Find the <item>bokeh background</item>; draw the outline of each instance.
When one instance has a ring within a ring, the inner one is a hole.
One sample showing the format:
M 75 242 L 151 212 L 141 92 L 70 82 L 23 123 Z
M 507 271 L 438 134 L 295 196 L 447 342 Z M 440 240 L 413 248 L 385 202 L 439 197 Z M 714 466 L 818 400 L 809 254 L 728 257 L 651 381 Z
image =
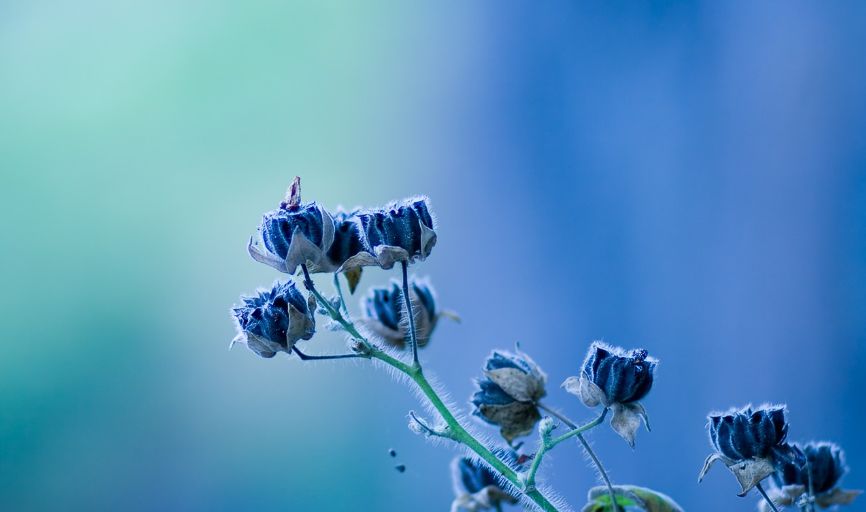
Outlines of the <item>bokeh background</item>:
M 446 510 L 452 497 L 448 465 L 455 451 L 426 443 L 405 428 L 407 411 L 420 408 L 409 391 L 367 364 L 304 364 L 286 357 L 263 361 L 244 349 L 227 350 L 234 331 L 227 311 L 241 293 L 272 283 L 277 273 L 247 258 L 244 246 L 263 212 L 276 206 L 293 175 L 302 175 L 304 197 L 331 206 L 375 205 L 419 192 L 431 195 L 441 235 L 432 257 L 413 270 L 434 278 L 442 304 L 462 313 L 463 324 L 443 323 L 423 359 L 458 404 L 465 404 L 487 351 L 519 342 L 550 375 L 549 401 L 581 421 L 593 414 L 557 385 L 576 371 L 591 340 L 646 347 L 663 362 L 647 404 L 655 431 L 641 432 L 634 452 L 606 427 L 591 436 L 616 482 L 648 485 L 675 496 L 688 511 L 753 510 L 757 498 L 736 498 L 734 479 L 718 468 L 699 486 L 696 475 L 709 449 L 704 429 L 707 411 L 753 402 L 787 402 L 793 439 L 836 439 L 848 452 L 847 487 L 866 486 L 866 440 L 863 436 L 866 339 L 866 5 L 861 2 L 412 2 L 46 1 L 0 2 L 0 225 L 2 229 L 0 383 L 0 511 Z M 577 508 L 595 478 L 575 444 L 555 451 L 543 474 Z M 340 351 L 341 336 L 325 332 L 306 345 L 311 352 Z M 362 284 L 385 283 L 389 273 L 371 270 Z

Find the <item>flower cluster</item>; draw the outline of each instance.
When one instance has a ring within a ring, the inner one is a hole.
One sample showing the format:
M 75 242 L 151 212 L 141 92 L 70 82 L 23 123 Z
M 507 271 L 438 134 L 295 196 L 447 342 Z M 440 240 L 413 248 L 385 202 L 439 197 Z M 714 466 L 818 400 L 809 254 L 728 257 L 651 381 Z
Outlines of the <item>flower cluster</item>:
M 808 504 L 813 503 L 822 508 L 829 508 L 835 505 L 845 505 L 851 503 L 862 491 L 845 490 L 838 487 L 838 483 L 847 471 L 844 453 L 837 444 L 829 442 L 810 442 L 805 444 L 791 443 L 785 446 L 784 454 L 779 458 L 773 478 L 776 487 L 773 492 L 773 500 L 780 505 Z
M 555 499 L 548 499 L 544 485 L 536 486 L 536 476 L 546 453 L 567 440 L 577 438 L 605 485 L 591 488 L 584 512 L 613 512 L 652 511 L 681 512 L 682 508 L 669 496 L 644 487 L 614 484 L 584 434 L 602 424 L 611 411 L 610 427 L 633 448 L 640 423 L 651 429 L 643 402 L 653 387 L 658 361 L 643 349 L 627 350 L 597 342 L 592 343 L 576 375 L 566 379 L 561 386 L 589 407 L 602 409 L 595 419 L 579 425 L 545 404 L 547 375 L 525 352 L 494 350 L 486 359 L 471 400 L 474 416 L 497 427 L 510 448 L 489 448 L 463 426 L 425 375 L 416 348 L 427 346 L 441 316 L 457 316 L 441 309 L 430 281 L 409 276 L 407 266 L 429 256 L 438 238 L 427 198 L 414 197 L 379 208 L 330 211 L 314 202 L 302 203 L 298 177 L 277 209 L 265 213 L 247 248 L 252 258 L 291 276 L 302 268 L 307 296 L 290 280 L 246 296 L 231 310 L 237 332 L 232 344 L 241 343 L 262 358 L 273 358 L 279 352 L 294 353 L 304 361 L 355 358 L 373 359 L 399 372 L 414 383 L 437 415 L 431 423 L 410 412 L 409 428 L 425 437 L 452 441 L 470 448 L 479 458 L 459 457 L 452 464 L 455 495 L 451 511 L 501 510 L 502 506 L 519 502 L 543 510 L 556 510 Z M 751 406 L 709 415 L 707 426 L 713 453 L 706 459 L 699 478 L 703 478 L 714 463 L 721 460 L 741 484 L 741 497 L 756 487 L 773 512 L 778 505 L 794 505 L 808 511 L 851 503 L 861 491 L 841 490 L 840 482 L 847 469 L 842 449 L 830 442 L 789 443 L 785 405 L 765 405 L 755 408 Z M 337 273 L 343 273 L 353 294 L 363 267 L 393 268 L 399 262 L 403 280 L 370 289 L 360 300 L 361 318 L 352 319 Z M 332 355 L 306 355 L 297 344 L 314 337 L 318 312 L 349 337 L 351 353 Z M 327 297 L 317 289 L 309 273 L 335 273 L 335 295 Z M 539 448 L 530 455 L 518 455 L 515 439 L 538 430 Z M 401 349 L 412 346 L 412 362 L 380 345 Z M 771 476 L 775 485 L 770 498 L 760 483 Z M 395 466 L 402 474 L 406 465 Z
M 296 177 L 278 208 L 264 214 L 256 235 L 250 238 L 248 251 L 252 258 L 285 273 L 294 274 L 301 265 L 309 272 L 345 272 L 353 292 L 362 267 L 376 265 L 389 270 L 397 261 L 407 264 L 427 258 L 436 242 L 434 222 L 426 197 L 417 197 L 390 204 L 383 208 L 357 209 L 351 212 L 338 211 L 335 215 L 314 202 L 302 203 L 300 195 L 300 179 Z M 256 296 L 242 298 L 242 304 L 232 309 L 238 332 L 232 344 L 243 343 L 259 356 L 270 358 L 278 352 L 297 353 L 303 358 L 307 357 L 294 347 L 297 341 L 310 339 L 315 331 L 316 300 L 312 295 L 305 299 L 292 282 L 274 285 L 271 290 L 259 292 Z M 362 307 L 365 313 L 363 322 L 368 329 L 389 344 L 402 347 L 408 334 L 404 321 L 402 290 L 395 283 L 390 289 L 372 289 Z M 410 288 L 413 314 L 417 317 L 421 344 L 426 344 L 440 316 L 451 314 L 437 309 L 435 292 L 427 280 L 412 280 Z M 336 310 L 341 307 L 342 296 L 330 306 Z M 306 359 L 323 359 L 320 355 Z
M 300 265 L 306 265 L 310 272 L 341 272 L 368 266 L 378 266 L 389 270 L 397 262 L 411 262 L 425 259 L 430 253 L 437 240 L 433 218 L 426 197 L 415 197 L 380 208 L 331 213 L 314 202 L 305 204 L 300 201 L 300 182 L 296 179 L 283 202 L 274 210 L 264 214 L 256 236 L 251 238 L 247 250 L 255 260 L 269 265 L 282 272 L 294 274 Z
M 795 504 L 800 499 L 817 503 L 823 507 L 850 503 L 860 491 L 844 491 L 835 487 L 845 470 L 844 457 L 840 448 L 833 443 L 810 443 L 804 446 L 786 442 L 789 430 L 785 405 L 764 405 L 755 409 L 749 405 L 741 409 L 732 409 L 724 413 L 715 413 L 708 416 L 708 429 L 710 442 L 715 452 L 708 457 L 701 471 L 699 479 L 703 478 L 714 463 L 721 460 L 736 478 L 741 487 L 740 496 L 745 496 L 751 488 L 759 487 L 761 482 L 772 475 L 777 486 L 773 499 L 776 504 L 785 505 Z
M 633 447 L 636 433 L 642 419 L 649 430 L 648 416 L 643 406 L 639 401 L 648 394 L 652 386 L 658 361 L 648 356 L 647 350 L 635 349 L 630 352 L 595 341 L 590 347 L 579 376 L 570 377 L 562 383 L 565 390 L 578 396 L 587 407 L 595 407 L 599 405 L 612 409 L 611 427 Z

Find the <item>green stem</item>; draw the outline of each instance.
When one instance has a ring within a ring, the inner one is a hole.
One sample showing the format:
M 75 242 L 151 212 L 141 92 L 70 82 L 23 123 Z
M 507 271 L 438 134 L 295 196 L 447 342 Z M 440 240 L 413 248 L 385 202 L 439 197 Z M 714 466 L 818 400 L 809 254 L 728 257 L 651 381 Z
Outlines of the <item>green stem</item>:
M 339 278 L 339 274 L 334 272 L 333 276 L 334 282 L 334 286 L 338 294 L 342 311 L 348 315 L 348 308 L 345 301 L 344 296 Z
M 411 379 L 438 412 L 448 427 L 453 439 L 466 446 L 505 478 L 516 488 L 522 491 L 525 496 L 545 512 L 558 512 L 557 508 L 541 493 L 537 489 L 525 487 L 519 475 L 511 468 L 503 462 L 489 449 L 480 442 L 462 426 L 425 377 L 420 367 L 408 364 L 390 355 L 371 343 L 357 331 L 352 322 L 345 319 L 316 289 L 306 266 L 302 265 L 306 287 L 328 313 L 334 321 L 338 322 L 354 339 L 364 346 L 360 349 L 368 356 L 377 359 L 399 371 Z
M 402 275 L 402 290 L 403 298 L 406 309 L 410 331 L 410 336 L 412 348 L 413 362 L 413 366 L 420 369 L 420 363 L 418 357 L 418 346 L 415 323 L 412 304 L 410 298 L 408 286 L 408 280 L 407 261 L 401 261 Z
M 598 472 L 608 489 L 609 494 L 614 512 L 618 512 L 621 508 L 616 501 L 616 495 L 611 481 L 601 461 L 582 434 L 578 434 L 577 437 L 582 446 L 593 462 Z M 542 403 L 538 403 L 538 407 L 555 417 L 571 429 L 577 428 L 577 425 L 567 417 Z
M 607 414 L 608 410 L 606 407 L 599 416 L 594 420 L 580 427 L 574 428 L 568 432 L 562 435 L 552 439 L 547 436 L 542 435 L 542 441 L 538 451 L 534 457 L 530 468 L 525 477 L 525 486 L 528 488 L 534 488 L 536 474 L 540 466 L 542 459 L 546 452 L 552 449 L 560 443 L 572 437 L 580 435 L 581 433 L 589 430 L 601 424 Z
M 776 507 L 774 502 L 770 499 L 760 483 L 756 484 L 756 488 L 763 498 L 774 512 L 779 512 L 778 508 Z

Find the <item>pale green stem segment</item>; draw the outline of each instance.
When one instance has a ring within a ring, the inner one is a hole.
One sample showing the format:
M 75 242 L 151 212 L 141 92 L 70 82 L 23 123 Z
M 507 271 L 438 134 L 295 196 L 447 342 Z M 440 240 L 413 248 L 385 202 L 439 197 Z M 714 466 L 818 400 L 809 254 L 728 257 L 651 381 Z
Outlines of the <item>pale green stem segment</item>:
M 622 508 L 616 503 L 616 495 L 609 477 L 601 461 L 584 437 L 581 433 L 576 436 L 584 449 L 590 457 L 608 489 L 608 491 L 614 511 L 617 512 Z M 538 403 L 538 407 L 555 417 L 571 429 L 576 429 L 577 425 L 567 417 L 542 403 Z
M 339 273 L 333 273 L 334 286 L 337 291 L 339 297 L 341 308 L 344 313 L 348 314 L 348 308 L 345 301 L 344 296 L 339 278 Z
M 775 504 L 769 497 L 765 491 L 760 483 L 756 484 L 756 488 L 763 498 L 774 512 L 779 512 L 779 511 Z
M 572 437 L 576 436 L 601 424 L 607 414 L 608 410 L 606 407 L 599 416 L 594 420 L 580 427 L 575 428 L 560 436 L 553 438 L 543 435 L 541 437 L 541 444 L 525 477 L 525 488 L 532 489 L 535 487 L 535 477 L 545 453 L 552 449 L 560 443 Z
M 520 489 L 527 498 L 545 512 L 558 512 L 557 508 L 541 493 L 536 488 L 525 488 L 519 474 L 502 461 L 463 427 L 436 392 L 424 375 L 421 368 L 404 362 L 390 355 L 374 345 L 358 332 L 353 323 L 348 320 L 323 297 L 314 286 L 306 266 L 302 265 L 305 280 L 304 284 L 334 321 L 338 322 L 359 345 L 356 350 L 365 357 L 377 359 L 409 377 L 421 391 L 440 415 L 450 431 L 453 440 L 466 446 L 512 484 L 515 488 Z

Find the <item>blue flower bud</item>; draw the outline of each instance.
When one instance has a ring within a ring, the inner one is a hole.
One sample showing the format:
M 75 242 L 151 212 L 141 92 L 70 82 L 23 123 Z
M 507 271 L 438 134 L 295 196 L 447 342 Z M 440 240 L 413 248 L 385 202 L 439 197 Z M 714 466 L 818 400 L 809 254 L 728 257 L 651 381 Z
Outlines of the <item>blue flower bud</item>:
M 788 430 L 788 425 L 785 417 L 786 411 L 784 405 L 766 405 L 753 410 L 750 405 L 740 410 L 733 409 L 724 413 L 710 415 L 708 426 L 710 440 L 713 446 L 720 454 L 733 461 L 739 461 L 758 458 L 764 459 L 773 457 L 774 453 L 780 449 L 786 438 Z
M 591 407 L 602 406 L 612 408 L 611 426 L 630 446 L 634 446 L 636 432 L 642 420 L 650 430 L 647 412 L 639 400 L 645 397 L 652 387 L 657 360 L 649 357 L 646 350 L 638 349 L 627 352 L 623 348 L 609 346 L 595 341 L 590 347 L 579 376 L 572 376 L 565 380 L 562 385 L 567 391 L 579 397 L 586 406 Z
M 336 268 L 325 255 L 334 242 L 334 220 L 326 210 L 315 203 L 298 204 L 283 202 L 278 209 L 265 213 L 258 229 L 257 237 L 251 238 L 248 245 L 248 252 L 255 260 L 269 265 L 282 272 L 294 274 L 299 265 L 306 264 L 312 272 L 332 271 Z
M 277 352 L 291 353 L 296 341 L 310 339 L 315 331 L 314 309 L 291 281 L 281 284 L 276 282 L 270 290 L 260 290 L 256 296 L 242 296 L 242 304 L 232 309 L 238 333 L 232 343 L 242 342 L 251 350 L 261 357 L 268 358 L 274 357 Z
M 603 391 L 607 404 L 618 403 L 624 404 L 637 401 L 645 397 L 652 387 L 657 360 L 647 357 L 647 350 L 637 349 L 626 354 L 622 349 L 595 342 L 590 348 L 583 366 L 583 372 L 590 380 Z
M 536 403 L 545 395 L 546 376 L 534 362 L 524 353 L 513 354 L 506 352 L 494 351 L 485 362 L 485 377 L 476 381 L 478 388 L 471 400 L 474 407 L 473 414 L 491 424 L 500 426 L 501 435 L 510 443 L 517 437 L 529 434 L 541 417 Z
M 810 483 L 810 471 L 812 489 L 815 494 L 821 494 L 829 491 L 834 488 L 847 470 L 843 452 L 839 446 L 830 442 L 811 442 L 804 445 L 793 443 L 787 445 L 783 456 L 778 457 L 779 462 L 774 478 L 778 486 L 795 485 L 801 485 L 808 491 Z
M 392 280 L 390 287 L 372 287 L 361 301 L 361 324 L 388 344 L 402 350 L 407 344 L 405 340 L 409 340 L 408 322 L 405 318 L 405 309 L 403 301 L 402 286 L 400 282 Z M 410 295 L 415 321 L 418 346 L 423 347 L 427 345 L 440 316 L 448 313 L 438 311 L 435 292 L 427 279 L 418 279 L 413 276 L 409 283 Z
M 360 224 L 360 229 L 364 235 L 364 250 L 346 259 L 342 264 L 342 270 L 362 266 L 379 266 L 386 269 L 391 268 L 395 262 L 423 260 L 429 255 L 437 239 L 433 220 L 426 197 L 417 197 L 390 204 L 381 209 L 359 210 L 352 215 Z
M 347 212 L 339 210 L 333 215 L 334 231 L 334 240 L 327 252 L 328 259 L 332 267 L 340 270 L 350 258 L 373 250 L 368 245 L 362 224 L 356 215 L 357 212 Z

